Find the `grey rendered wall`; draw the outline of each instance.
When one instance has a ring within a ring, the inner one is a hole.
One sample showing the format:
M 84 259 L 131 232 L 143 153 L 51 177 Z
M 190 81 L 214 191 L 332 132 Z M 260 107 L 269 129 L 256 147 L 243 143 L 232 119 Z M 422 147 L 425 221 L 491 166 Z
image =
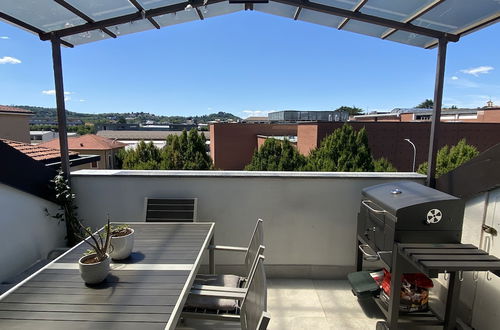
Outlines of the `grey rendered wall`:
M 409 173 L 309 173 L 210 171 L 98 171 L 84 170 L 71 174 L 81 216 L 91 226 L 102 226 L 108 212 L 113 221 L 144 221 L 144 201 L 146 197 L 161 197 L 198 198 L 198 221 L 216 221 L 215 239 L 217 244 L 246 246 L 257 218 L 264 218 L 267 272 L 271 276 L 314 277 L 340 277 L 354 268 L 356 217 L 359 206 L 360 192 L 363 187 L 395 180 L 409 179 L 423 182 L 423 176 Z M 225 254 L 216 254 L 217 264 L 232 265 L 241 264 L 241 257 Z
M 46 259 L 49 252 L 55 248 L 65 246 L 65 228 L 64 223 L 58 224 L 56 220 L 45 216 L 44 208 L 47 208 L 52 211 L 56 210 L 55 204 L 5 185 L 0 184 L 0 227 L 1 225 L 0 236 L 0 283 L 24 271 L 37 261 L 42 259 Z

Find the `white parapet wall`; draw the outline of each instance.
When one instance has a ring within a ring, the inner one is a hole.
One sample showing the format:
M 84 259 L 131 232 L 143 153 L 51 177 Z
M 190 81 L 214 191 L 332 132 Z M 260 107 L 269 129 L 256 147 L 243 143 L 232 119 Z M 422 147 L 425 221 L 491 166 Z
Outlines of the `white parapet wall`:
M 356 218 L 359 207 L 361 188 L 390 181 L 411 180 L 423 183 L 426 177 L 413 173 L 328 173 L 306 172 L 255 172 L 233 171 L 132 171 L 110 170 L 83 170 L 72 173 L 72 181 L 80 214 L 86 223 L 94 227 L 102 226 L 108 213 L 113 221 L 145 221 L 145 198 L 198 198 L 198 221 L 212 221 L 216 223 L 215 240 L 217 244 L 247 246 L 249 239 L 257 218 L 264 219 L 266 252 L 266 270 L 270 276 L 278 276 L 328 278 L 342 277 L 354 268 L 356 244 Z M 241 256 L 220 253 L 216 255 L 216 264 L 228 267 L 242 263 Z
M 57 220 L 46 216 L 44 209 L 47 208 L 53 212 L 57 210 L 57 205 L 53 203 L 3 184 L 0 184 L 0 224 L 1 228 L 0 233 L 0 283 L 4 282 L 21 273 L 38 261 L 46 259 L 49 252 L 56 248 L 65 246 L 65 227 L 64 223 L 58 224 Z

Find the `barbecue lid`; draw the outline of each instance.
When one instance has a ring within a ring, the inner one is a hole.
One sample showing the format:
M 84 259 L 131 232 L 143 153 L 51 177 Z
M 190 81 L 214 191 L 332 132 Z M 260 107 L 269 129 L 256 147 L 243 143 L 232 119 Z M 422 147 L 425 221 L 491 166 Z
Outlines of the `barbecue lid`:
M 398 210 L 411 206 L 431 202 L 453 200 L 459 200 L 459 198 L 453 196 L 412 181 L 400 181 L 396 182 L 381 184 L 368 187 L 363 189 L 362 192 L 363 196 L 376 203 L 376 204 L 392 214 L 396 214 Z

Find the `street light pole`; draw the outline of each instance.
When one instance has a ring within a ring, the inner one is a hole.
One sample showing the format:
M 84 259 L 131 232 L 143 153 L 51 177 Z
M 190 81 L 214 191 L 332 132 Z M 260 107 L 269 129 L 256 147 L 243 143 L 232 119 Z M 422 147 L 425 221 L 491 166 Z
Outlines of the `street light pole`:
M 414 143 L 409 139 L 403 139 L 412 145 L 414 151 L 413 156 L 413 172 L 415 172 L 415 168 L 416 154 L 416 147 Z

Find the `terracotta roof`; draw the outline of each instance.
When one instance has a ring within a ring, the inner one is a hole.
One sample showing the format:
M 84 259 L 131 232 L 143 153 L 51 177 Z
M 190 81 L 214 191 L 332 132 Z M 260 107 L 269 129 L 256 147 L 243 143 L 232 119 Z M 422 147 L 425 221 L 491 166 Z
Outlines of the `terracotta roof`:
M 60 152 L 58 149 L 43 147 L 39 145 L 33 145 L 25 143 L 4 139 L 0 139 L 3 142 L 9 146 L 30 157 L 37 161 L 45 161 L 53 159 L 60 159 Z M 70 152 L 69 155 L 71 156 L 78 155 L 76 152 Z
M 87 134 L 82 136 L 76 137 L 68 137 L 68 150 L 108 150 L 125 147 L 126 144 L 110 139 L 91 134 Z M 50 148 L 59 149 L 59 139 L 55 139 L 48 142 L 39 144 L 41 146 Z
M 33 114 L 33 112 L 32 111 L 20 108 L 1 105 L 0 106 L 0 112 L 15 113 L 29 114 Z

